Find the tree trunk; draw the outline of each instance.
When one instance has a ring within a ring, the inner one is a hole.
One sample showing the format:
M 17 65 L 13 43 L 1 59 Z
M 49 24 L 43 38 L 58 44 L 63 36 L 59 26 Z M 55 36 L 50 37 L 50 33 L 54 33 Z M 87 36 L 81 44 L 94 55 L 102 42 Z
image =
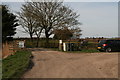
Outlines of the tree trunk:
M 36 47 L 39 47 L 39 37 L 37 37 L 37 42 Z
M 48 32 L 45 32 L 46 38 L 46 43 L 45 47 L 47 47 L 48 49 L 49 45 L 49 36 Z
M 33 42 L 33 38 L 32 34 L 30 34 L 31 42 Z

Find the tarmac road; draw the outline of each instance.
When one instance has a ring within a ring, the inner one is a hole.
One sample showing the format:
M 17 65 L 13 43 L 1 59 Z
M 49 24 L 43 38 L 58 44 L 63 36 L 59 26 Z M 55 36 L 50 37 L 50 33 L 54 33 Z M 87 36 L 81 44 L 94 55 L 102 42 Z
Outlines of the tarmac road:
M 31 70 L 27 71 L 23 76 L 23 78 L 117 78 L 118 76 L 118 53 L 78 53 L 65 53 L 56 51 L 44 50 L 33 50 L 32 53 L 34 57 L 33 59 L 34 65 Z

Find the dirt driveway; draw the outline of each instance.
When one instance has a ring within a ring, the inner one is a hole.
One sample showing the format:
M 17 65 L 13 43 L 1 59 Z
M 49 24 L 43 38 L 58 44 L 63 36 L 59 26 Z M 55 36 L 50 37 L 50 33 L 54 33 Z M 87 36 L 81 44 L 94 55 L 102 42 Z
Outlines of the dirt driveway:
M 25 73 L 23 77 L 26 78 L 117 78 L 118 76 L 118 53 L 78 53 L 66 53 L 55 51 L 48 50 L 50 51 L 44 50 L 36 50 L 32 51 L 32 53 L 34 57 L 33 59 L 34 65 L 32 69 Z

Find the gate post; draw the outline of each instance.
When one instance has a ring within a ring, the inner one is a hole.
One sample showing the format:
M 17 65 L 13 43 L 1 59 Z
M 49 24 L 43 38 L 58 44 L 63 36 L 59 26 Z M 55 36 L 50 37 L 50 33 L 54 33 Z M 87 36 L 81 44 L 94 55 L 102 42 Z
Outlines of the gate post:
M 62 50 L 62 40 L 59 40 L 59 50 Z

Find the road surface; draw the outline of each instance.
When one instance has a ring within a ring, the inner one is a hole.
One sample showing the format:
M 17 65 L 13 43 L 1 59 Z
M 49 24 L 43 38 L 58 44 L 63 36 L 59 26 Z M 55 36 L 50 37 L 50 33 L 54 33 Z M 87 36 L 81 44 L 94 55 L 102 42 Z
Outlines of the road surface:
M 117 78 L 118 76 L 118 53 L 67 53 L 55 51 L 40 49 L 42 50 L 36 49 L 38 50 L 33 50 L 32 53 L 34 57 L 33 59 L 34 65 L 31 70 L 27 71 L 23 76 L 23 78 Z

